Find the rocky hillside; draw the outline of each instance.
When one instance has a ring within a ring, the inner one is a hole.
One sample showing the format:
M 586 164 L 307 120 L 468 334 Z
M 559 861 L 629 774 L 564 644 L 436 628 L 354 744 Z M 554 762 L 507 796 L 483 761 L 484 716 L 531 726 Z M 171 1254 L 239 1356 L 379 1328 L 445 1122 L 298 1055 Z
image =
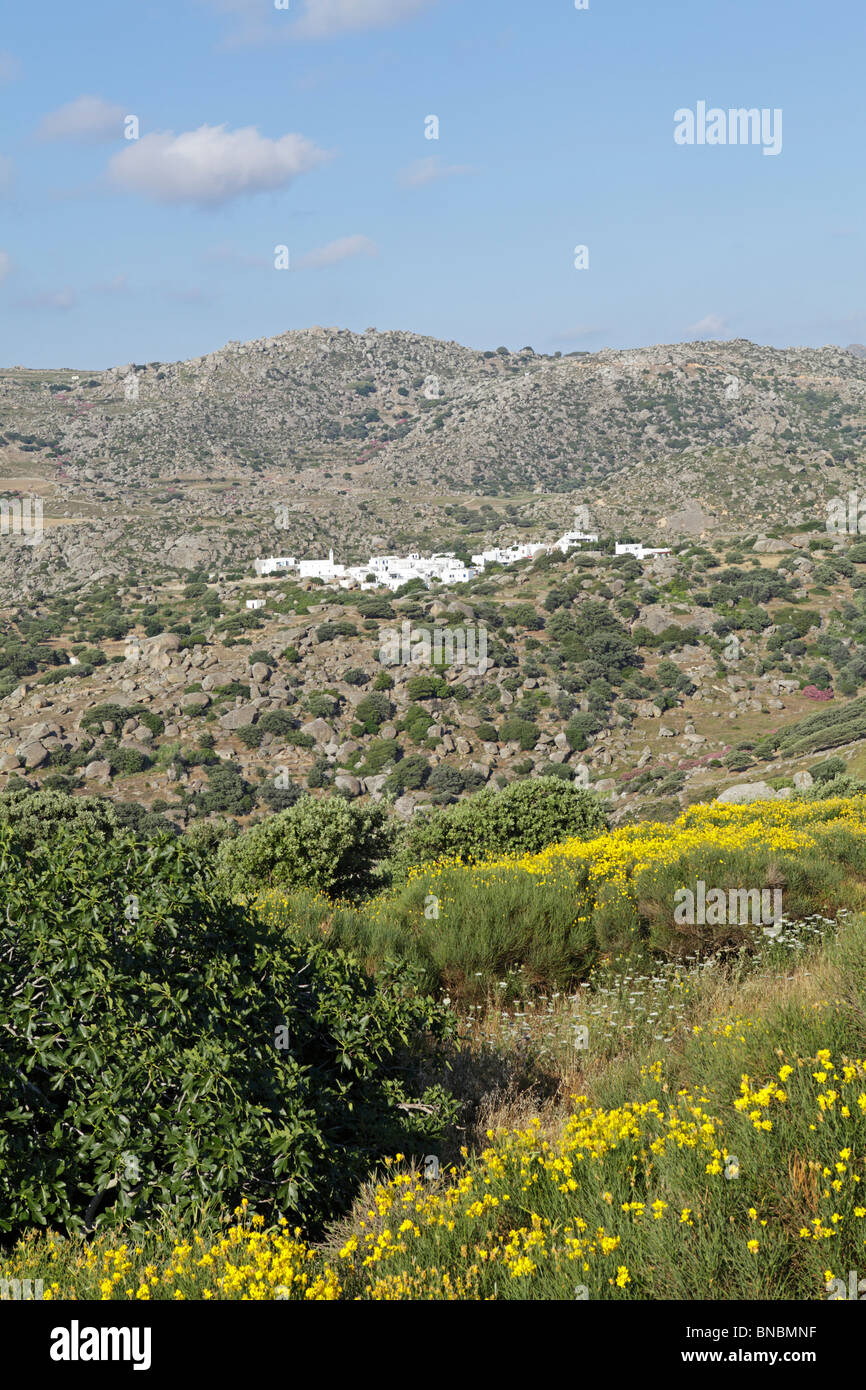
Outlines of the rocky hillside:
M 414 581 L 396 594 L 334 591 L 315 581 L 189 573 L 184 580 L 108 579 L 3 610 L 0 652 L 0 790 L 40 786 L 108 794 L 134 817 L 166 816 L 179 828 L 214 817 L 241 822 L 289 805 L 307 790 L 392 802 L 403 817 L 427 804 L 446 804 L 486 784 L 550 774 L 592 786 L 609 799 L 614 820 L 644 816 L 671 819 L 685 806 L 741 783 L 768 780 L 770 796 L 816 775 L 866 772 L 866 544 L 804 531 L 783 537 L 742 536 L 736 548 L 685 543 L 672 556 L 646 561 L 600 553 L 558 554 L 498 569 L 448 591 L 427 592 Z M 405 624 L 414 632 L 485 631 L 488 666 L 395 664 L 382 659 L 383 637 Z
M 506 541 L 563 528 L 578 502 L 589 504 L 596 525 L 658 539 L 805 522 L 822 517 L 825 500 L 854 484 L 866 441 L 866 359 L 853 348 L 773 350 L 741 340 L 549 357 L 525 350 L 479 352 L 407 333 L 316 328 L 226 348 L 190 362 L 121 365 L 106 371 L 0 371 L 0 496 L 34 493 L 44 498 L 46 537 L 38 548 L 5 537 L 0 550 L 0 586 L 37 587 L 48 574 L 52 585 L 138 568 L 143 560 L 166 571 L 248 561 L 262 550 L 322 554 L 333 544 L 346 559 L 362 559 L 371 547 Z

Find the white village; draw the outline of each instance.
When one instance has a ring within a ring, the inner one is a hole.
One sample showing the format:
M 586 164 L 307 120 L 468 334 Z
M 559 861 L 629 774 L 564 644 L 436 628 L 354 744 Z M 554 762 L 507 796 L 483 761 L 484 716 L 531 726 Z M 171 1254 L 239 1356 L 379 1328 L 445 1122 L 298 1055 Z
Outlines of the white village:
M 467 565 L 453 552 L 440 552 L 426 557 L 415 551 L 405 555 L 372 555 L 365 564 L 350 566 L 335 562 L 332 548 L 327 559 L 301 559 L 291 556 L 274 556 L 256 559 L 253 566 L 260 577 L 286 572 L 295 573 L 299 579 L 314 579 L 343 588 L 373 589 L 383 587 L 396 591 L 410 581 L 421 580 L 428 589 L 435 583 L 444 584 L 463 583 L 480 575 L 488 565 L 509 565 L 557 550 L 564 554 L 575 548 L 591 547 L 599 542 L 599 534 L 582 530 L 571 530 L 552 543 L 530 542 L 504 547 L 491 547 L 471 556 L 471 564 Z M 615 555 L 629 554 L 640 560 L 671 553 L 669 548 L 652 548 L 636 542 L 615 543 Z M 264 599 L 254 599 L 247 602 L 247 607 L 262 606 Z

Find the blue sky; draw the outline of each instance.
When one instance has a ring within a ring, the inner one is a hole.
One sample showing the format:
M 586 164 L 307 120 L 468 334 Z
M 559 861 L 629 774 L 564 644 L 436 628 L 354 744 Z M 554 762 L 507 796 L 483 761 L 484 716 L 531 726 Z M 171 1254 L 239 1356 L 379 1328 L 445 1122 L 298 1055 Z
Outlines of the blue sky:
M 866 9 L 861 0 L 660 0 L 591 0 L 584 11 L 568 0 L 295 0 L 279 11 L 272 0 L 153 0 L 128 7 L 97 0 L 69 4 L 14 6 L 0 33 L 0 365 L 92 367 L 194 356 L 225 344 L 317 324 L 414 331 L 477 346 L 572 351 L 707 338 L 743 337 L 780 346 L 866 341 L 864 172 Z M 676 144 L 674 115 L 703 101 L 710 107 L 782 110 L 782 152 L 768 156 L 758 144 Z M 589 269 L 574 269 L 575 246 L 589 247 Z M 290 270 L 275 269 L 275 247 L 288 247 Z M 438 116 L 439 140 L 425 139 L 425 119 Z M 123 135 L 126 116 L 138 117 L 138 140 Z

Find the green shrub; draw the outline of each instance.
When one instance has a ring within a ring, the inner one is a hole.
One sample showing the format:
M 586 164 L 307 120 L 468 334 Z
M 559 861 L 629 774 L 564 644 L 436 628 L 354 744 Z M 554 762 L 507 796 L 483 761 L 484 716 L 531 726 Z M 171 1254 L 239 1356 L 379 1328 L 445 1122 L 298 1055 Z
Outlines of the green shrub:
M 418 674 L 409 678 L 407 685 L 407 693 L 411 701 L 448 697 L 449 689 L 447 681 L 439 677 L 422 675 Z
M 368 734 L 375 734 L 382 723 L 386 722 L 391 713 L 391 702 L 383 692 L 373 692 L 360 701 L 355 711 L 356 720 Z
M 14 830 L 17 839 L 29 853 L 50 845 L 55 836 L 64 826 L 89 839 L 98 840 L 110 837 L 118 828 L 118 820 L 114 806 L 108 798 L 92 796 L 71 796 L 55 790 L 21 790 L 5 791 L 0 797 L 0 829 L 8 827 Z
M 430 766 L 423 754 L 411 754 L 401 759 L 389 776 L 385 785 L 387 790 L 401 794 L 407 790 L 418 790 L 423 788 L 430 774 Z
M 401 755 L 401 751 L 395 739 L 373 739 L 367 747 L 363 775 L 373 775 L 381 771 L 386 767 L 398 761 Z
M 257 720 L 257 726 L 264 733 L 280 736 L 296 731 L 298 727 L 298 720 L 283 710 L 268 711 Z
M 332 697 L 322 692 L 315 692 L 307 697 L 304 703 L 307 711 L 315 717 L 330 718 L 336 713 L 338 706 L 338 701 Z
M 446 1033 L 446 1013 L 384 971 L 373 983 L 341 952 L 321 945 L 301 946 L 225 898 L 196 854 L 180 840 L 140 844 L 127 835 L 98 842 L 62 831 L 49 856 L 33 860 L 24 842 L 9 827 L 0 830 L 0 1017 L 4 1039 L 0 1068 L 0 1228 L 14 1236 L 32 1225 L 74 1230 L 89 1223 L 151 1225 L 170 1212 L 177 1218 L 210 1203 L 231 1206 L 244 1197 L 273 1219 L 286 1212 L 319 1223 L 343 1210 L 379 1155 L 398 1148 L 423 1154 L 453 1112 L 443 1094 L 409 1095 L 394 1057 L 429 1032 Z
M 306 795 L 292 807 L 248 828 L 241 836 L 220 846 L 218 857 L 219 872 L 234 894 L 251 897 L 270 888 L 310 887 L 335 897 L 358 897 L 378 884 L 377 863 L 385 858 L 393 845 L 395 830 L 381 805 L 354 806 L 335 796 L 318 800 Z
M 571 718 L 566 727 L 565 732 L 569 747 L 573 751 L 584 751 L 588 745 L 588 739 L 602 728 L 601 722 L 596 715 L 586 712 L 577 712 Z
M 119 729 L 131 715 L 130 710 L 115 703 L 103 703 L 84 713 L 81 720 L 81 727 L 88 732 L 99 732 L 105 722 L 113 722 Z
M 448 804 L 454 802 L 464 790 L 466 784 L 464 775 L 461 770 L 446 763 L 442 763 L 435 767 L 430 774 L 426 785 L 434 800 L 438 804 Z
M 537 725 L 532 721 L 516 716 L 511 716 L 502 721 L 499 737 L 501 742 L 518 742 L 522 750 L 527 751 L 534 749 L 540 736 L 540 732 Z
M 487 787 L 452 806 L 412 820 L 406 831 L 406 851 L 410 861 L 416 863 L 432 862 L 440 858 L 460 858 L 466 862 L 509 853 L 534 853 L 553 843 L 572 837 L 585 838 L 606 832 L 607 822 L 599 800 L 593 792 L 553 778 L 535 778 L 528 781 L 513 783 L 501 792 Z
M 846 772 L 846 764 L 844 760 L 838 757 L 833 757 L 813 765 L 810 770 L 813 780 L 818 784 L 828 782 Z
M 216 813 L 232 815 L 246 815 L 252 810 L 255 802 L 255 794 L 251 785 L 245 781 L 234 764 L 222 763 L 207 768 L 208 782 L 207 789 L 197 792 L 193 802 L 195 810 L 201 815 L 208 815 Z

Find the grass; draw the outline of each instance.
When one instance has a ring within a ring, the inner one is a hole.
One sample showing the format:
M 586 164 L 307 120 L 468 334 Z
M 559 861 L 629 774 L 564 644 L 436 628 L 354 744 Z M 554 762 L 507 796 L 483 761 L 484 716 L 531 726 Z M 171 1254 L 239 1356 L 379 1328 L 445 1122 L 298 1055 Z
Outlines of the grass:
M 752 925 L 733 922 L 687 924 L 677 921 L 677 891 L 703 883 L 721 889 L 781 889 L 784 913 L 791 919 L 866 907 L 866 796 L 820 802 L 769 802 L 740 807 L 713 805 L 692 808 L 672 824 L 640 823 L 591 840 L 574 839 L 532 855 L 516 855 L 469 866 L 452 860 L 413 869 L 407 883 L 359 905 L 338 904 L 313 894 L 264 894 L 258 909 L 293 935 L 327 941 L 354 954 L 372 974 L 390 958 L 411 960 L 429 990 L 449 995 L 464 1007 L 482 1002 L 498 989 L 504 1002 L 575 988 L 604 956 L 643 947 L 677 958 L 735 952 L 753 939 Z

